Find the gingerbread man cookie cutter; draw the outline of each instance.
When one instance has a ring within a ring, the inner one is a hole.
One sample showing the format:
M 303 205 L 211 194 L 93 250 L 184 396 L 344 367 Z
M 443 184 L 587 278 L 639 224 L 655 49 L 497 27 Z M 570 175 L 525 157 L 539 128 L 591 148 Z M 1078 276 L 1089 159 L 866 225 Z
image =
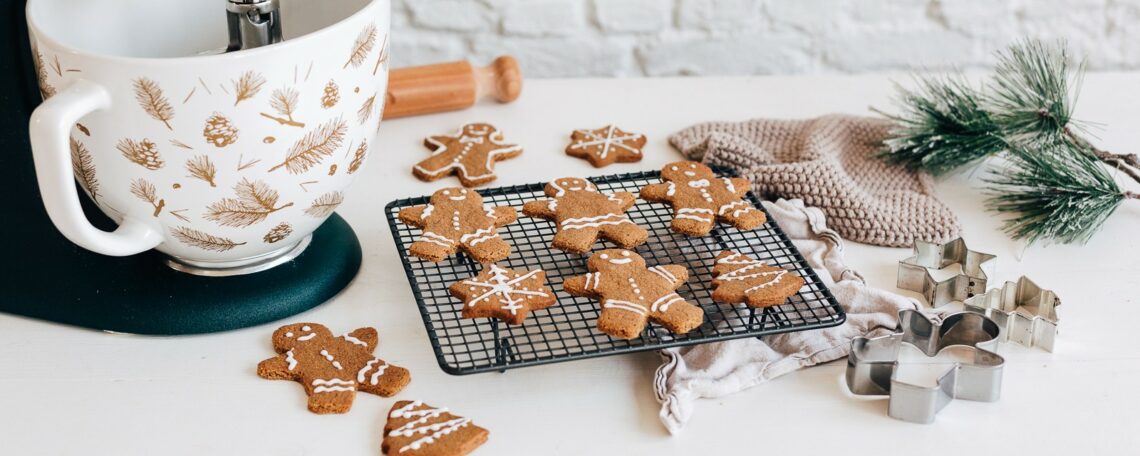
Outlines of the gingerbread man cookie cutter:
M 1056 309 L 1062 303 L 1055 293 L 1039 286 L 1027 277 L 1023 276 L 1016 282 L 1007 282 L 1000 288 L 991 289 L 985 293 L 968 299 L 964 302 L 966 310 L 983 314 L 996 322 L 1001 329 L 1001 341 L 1009 340 L 1029 348 L 1035 347 L 1049 352 L 1053 351 L 1059 320 Z
M 985 293 L 988 279 L 993 274 L 997 256 L 968 249 L 963 238 L 956 238 L 944 244 L 917 241 L 914 246 L 914 255 L 899 262 L 897 288 L 920 293 L 931 306 L 938 307 L 954 301 L 964 301 L 976 295 Z M 963 272 L 943 280 L 935 280 L 929 269 L 941 269 L 959 263 Z
M 1000 394 L 1004 358 L 994 352 L 999 341 L 1000 328 L 994 321 L 979 313 L 961 312 L 948 315 L 939 322 L 933 321 L 916 310 L 905 309 L 899 312 L 899 326 L 895 333 L 877 338 L 856 337 L 853 341 L 846 372 L 846 384 L 852 393 L 858 395 L 889 395 L 888 415 L 893 418 L 916 423 L 932 423 L 939 411 L 954 399 L 988 402 L 998 401 Z

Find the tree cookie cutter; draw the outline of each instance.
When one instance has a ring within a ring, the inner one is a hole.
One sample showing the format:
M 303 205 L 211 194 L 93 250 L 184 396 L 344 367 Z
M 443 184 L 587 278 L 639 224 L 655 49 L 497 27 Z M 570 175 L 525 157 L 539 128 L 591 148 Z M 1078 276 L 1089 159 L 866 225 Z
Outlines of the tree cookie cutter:
M 1049 352 L 1053 351 L 1059 320 L 1056 309 L 1062 303 L 1054 292 L 1042 288 L 1027 277 L 1023 276 L 1016 282 L 1007 282 L 1000 288 L 994 288 L 983 294 L 969 298 L 964 302 L 966 310 L 983 314 L 993 320 L 1001 329 L 1000 339 L 1004 341 L 1008 340 L 1030 348 L 1036 347 Z
M 985 293 L 988 279 L 993 273 L 996 256 L 968 249 L 963 239 L 957 238 L 943 244 L 916 241 L 913 256 L 900 261 L 897 279 L 898 288 L 920 293 L 931 306 L 938 307 L 954 301 L 964 301 L 971 297 Z M 954 264 L 961 264 L 962 270 L 960 274 L 937 282 L 930 273 L 930 269 L 941 269 Z
M 853 340 L 846 373 L 846 383 L 852 393 L 858 395 L 889 395 L 888 416 L 900 420 L 925 424 L 933 422 L 937 413 L 954 399 L 988 402 L 998 401 L 1000 394 L 1004 358 L 994 352 L 999 341 L 1000 328 L 994 321 L 979 313 L 961 312 L 948 315 L 940 322 L 932 321 L 916 310 L 905 309 L 899 312 L 899 326 L 895 333 L 875 338 L 857 337 Z

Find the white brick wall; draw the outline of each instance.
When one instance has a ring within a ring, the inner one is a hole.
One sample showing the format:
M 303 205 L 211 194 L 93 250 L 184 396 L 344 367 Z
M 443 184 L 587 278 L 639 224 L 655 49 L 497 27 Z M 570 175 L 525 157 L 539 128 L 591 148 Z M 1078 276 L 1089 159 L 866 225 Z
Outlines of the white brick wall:
M 1022 36 L 1067 40 L 1075 54 L 1087 56 L 1090 69 L 1140 69 L 1140 0 L 395 0 L 392 45 L 393 64 L 402 66 L 468 58 L 484 63 L 505 52 L 516 56 L 530 77 L 717 75 L 858 72 L 912 68 L 976 67 L 991 64 L 993 51 Z

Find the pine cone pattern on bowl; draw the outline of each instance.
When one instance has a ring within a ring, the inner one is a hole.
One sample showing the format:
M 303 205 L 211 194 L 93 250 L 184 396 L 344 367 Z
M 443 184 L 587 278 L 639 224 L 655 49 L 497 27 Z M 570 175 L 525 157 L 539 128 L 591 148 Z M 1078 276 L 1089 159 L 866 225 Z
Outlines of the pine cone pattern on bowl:
M 143 139 L 137 142 L 133 140 L 124 138 L 117 145 L 118 150 L 129 160 L 150 170 L 156 170 L 164 166 L 164 162 L 161 158 L 156 144 L 148 139 Z
M 321 100 L 321 106 L 327 109 L 334 107 L 338 102 L 340 100 L 339 89 L 338 85 L 331 79 L 325 86 Z
M 217 147 L 222 148 L 234 143 L 238 138 L 238 129 L 225 117 L 219 113 L 215 112 L 207 119 L 203 134 L 207 141 Z
M 272 244 L 283 240 L 289 236 L 293 231 L 292 227 L 287 222 L 282 222 L 273 228 L 263 237 L 263 242 Z

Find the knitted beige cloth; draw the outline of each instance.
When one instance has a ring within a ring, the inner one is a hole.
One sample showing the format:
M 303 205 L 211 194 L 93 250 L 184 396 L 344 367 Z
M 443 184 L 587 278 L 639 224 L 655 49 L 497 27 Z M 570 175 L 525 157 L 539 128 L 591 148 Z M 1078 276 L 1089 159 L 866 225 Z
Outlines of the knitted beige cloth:
M 757 119 L 741 122 L 712 122 L 695 125 L 670 136 L 670 143 L 690 159 L 730 168 L 753 182 L 755 191 L 764 198 L 797 198 L 824 211 L 831 225 L 842 237 L 853 241 L 889 247 L 909 247 L 917 240 L 944 242 L 959 236 L 960 226 L 955 215 L 933 195 L 933 180 L 928 174 L 911 172 L 901 167 L 889 165 L 874 157 L 892 125 L 885 120 L 847 115 L 827 115 L 818 118 L 802 120 Z

